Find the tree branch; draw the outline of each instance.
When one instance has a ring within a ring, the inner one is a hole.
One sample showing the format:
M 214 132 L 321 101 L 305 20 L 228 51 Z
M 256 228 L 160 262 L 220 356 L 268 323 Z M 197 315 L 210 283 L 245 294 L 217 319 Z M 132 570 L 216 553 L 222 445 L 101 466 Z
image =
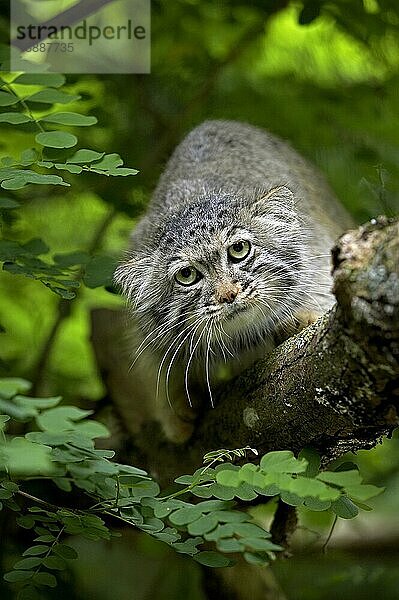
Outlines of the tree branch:
M 273 352 L 219 391 L 215 409 L 210 409 L 200 416 L 195 432 L 183 449 L 165 441 L 157 424 L 138 416 L 139 427 L 134 439 L 136 454 L 151 472 L 162 475 L 164 481 L 186 470 L 190 472 L 200 464 L 203 454 L 213 448 L 254 446 L 262 453 L 278 449 L 290 449 L 296 452 L 306 446 L 314 446 L 327 461 L 349 451 L 372 447 L 398 424 L 399 378 L 399 221 L 382 217 L 342 236 L 333 249 L 334 292 L 338 301 L 335 307 L 315 323 L 286 341 Z M 93 343 L 101 369 L 108 372 L 107 382 L 109 394 L 117 409 L 122 396 L 133 398 L 132 384 L 127 378 L 127 366 L 117 352 L 115 345 L 121 336 L 115 334 L 115 319 L 122 319 L 113 313 L 112 335 L 104 330 L 105 319 L 110 324 L 110 310 L 93 314 Z M 140 410 L 132 404 L 131 411 Z

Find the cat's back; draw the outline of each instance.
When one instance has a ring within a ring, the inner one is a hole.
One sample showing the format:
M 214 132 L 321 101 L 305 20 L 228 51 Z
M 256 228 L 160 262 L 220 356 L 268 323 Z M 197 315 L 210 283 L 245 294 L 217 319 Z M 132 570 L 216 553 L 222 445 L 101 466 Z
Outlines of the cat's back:
M 297 198 L 301 210 L 317 222 L 323 222 L 335 237 L 351 225 L 351 219 L 340 205 L 319 171 L 281 139 L 259 128 L 242 122 L 216 120 L 204 122 L 189 133 L 177 147 L 169 160 L 153 196 L 151 208 L 157 212 L 168 212 L 195 202 L 199 197 L 211 191 L 215 192 L 219 190 L 235 194 L 244 193 L 251 188 L 270 189 L 276 186 L 285 185 L 291 188 Z

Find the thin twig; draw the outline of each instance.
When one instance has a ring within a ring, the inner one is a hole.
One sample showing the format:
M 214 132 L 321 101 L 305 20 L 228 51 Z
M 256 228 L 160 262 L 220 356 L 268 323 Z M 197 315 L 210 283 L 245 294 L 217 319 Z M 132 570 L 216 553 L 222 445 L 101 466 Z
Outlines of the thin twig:
M 60 299 L 57 306 L 57 315 L 41 351 L 34 370 L 34 379 L 32 393 L 39 395 L 43 384 L 44 378 L 47 368 L 49 357 L 60 328 L 65 319 L 71 314 L 72 304 L 78 298 L 79 294 L 77 289 L 75 298 L 71 300 Z M 113 207 L 108 212 L 95 232 L 88 248 L 88 254 L 91 255 L 100 247 L 107 231 L 117 213 L 116 209 Z M 85 271 L 82 267 L 76 277 L 76 281 L 81 281 Z

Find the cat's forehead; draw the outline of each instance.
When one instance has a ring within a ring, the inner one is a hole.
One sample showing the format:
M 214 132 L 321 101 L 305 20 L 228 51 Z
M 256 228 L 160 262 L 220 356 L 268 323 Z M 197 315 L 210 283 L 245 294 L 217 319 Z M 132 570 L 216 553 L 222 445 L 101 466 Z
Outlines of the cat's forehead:
M 216 247 L 223 244 L 242 227 L 236 205 L 233 201 L 229 202 L 225 198 L 219 202 L 209 198 L 205 198 L 198 202 L 188 205 L 178 212 L 170 214 L 168 220 L 164 222 L 159 232 L 159 245 L 169 251 L 177 252 L 184 249 L 193 249 L 197 250 L 202 247 Z

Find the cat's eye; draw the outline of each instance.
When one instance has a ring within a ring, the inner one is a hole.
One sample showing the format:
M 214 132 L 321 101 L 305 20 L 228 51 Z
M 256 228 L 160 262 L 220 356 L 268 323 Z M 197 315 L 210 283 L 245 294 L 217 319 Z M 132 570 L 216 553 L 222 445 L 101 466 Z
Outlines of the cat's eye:
M 238 262 L 245 259 L 249 255 L 251 247 L 249 241 L 240 240 L 235 242 L 228 247 L 228 254 L 230 258 L 234 262 Z
M 194 284 L 201 278 L 201 274 L 198 270 L 191 266 L 187 266 L 182 268 L 175 274 L 175 278 L 178 283 L 185 286 L 189 286 Z

